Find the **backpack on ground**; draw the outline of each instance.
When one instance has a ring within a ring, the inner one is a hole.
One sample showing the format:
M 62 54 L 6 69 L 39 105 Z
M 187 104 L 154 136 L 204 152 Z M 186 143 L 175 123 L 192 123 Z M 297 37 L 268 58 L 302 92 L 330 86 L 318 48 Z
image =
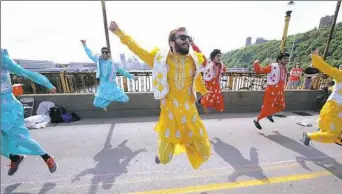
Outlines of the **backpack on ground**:
M 62 107 L 58 107 L 57 106 L 50 108 L 49 113 L 50 119 L 51 117 L 51 122 L 54 123 L 61 123 L 63 122 L 62 115 L 66 113 L 66 109 Z

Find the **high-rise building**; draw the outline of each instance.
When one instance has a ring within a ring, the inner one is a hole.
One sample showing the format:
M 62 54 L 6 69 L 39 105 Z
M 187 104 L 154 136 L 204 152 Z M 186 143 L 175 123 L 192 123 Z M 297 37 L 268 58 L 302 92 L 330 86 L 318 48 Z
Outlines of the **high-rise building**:
M 264 39 L 260 37 L 258 39 L 257 37 L 255 44 L 260 44 L 268 42 L 269 41 Z
M 132 61 L 133 65 L 132 70 L 139 70 L 140 68 L 140 64 L 138 60 L 135 56 L 132 57 L 133 61 L 133 63 Z
M 327 15 L 327 16 L 321 18 L 320 21 L 319 25 L 319 29 L 322 28 L 330 27 L 332 25 L 334 16 L 332 14 L 331 16 Z
M 121 63 L 120 68 L 126 69 L 126 63 L 125 54 L 120 54 L 120 59 Z
M 251 37 L 247 37 L 246 40 L 245 47 L 253 45 L 252 44 L 252 38 Z

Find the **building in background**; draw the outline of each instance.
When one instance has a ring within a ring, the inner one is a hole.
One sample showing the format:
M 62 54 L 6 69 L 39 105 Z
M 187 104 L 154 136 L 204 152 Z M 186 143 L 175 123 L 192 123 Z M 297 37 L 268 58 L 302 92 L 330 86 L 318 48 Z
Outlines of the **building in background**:
M 250 37 L 248 37 L 246 38 L 245 47 L 251 46 L 252 44 L 252 38 Z
M 252 37 L 248 37 L 246 38 L 245 47 L 246 47 L 254 45 L 261 44 L 268 42 L 268 40 L 264 39 L 265 38 L 259 37 L 257 38 L 254 44 L 252 44 Z
M 268 40 L 263 39 L 265 38 L 260 37 L 259 36 L 256 40 L 255 44 L 262 44 L 268 42 Z
M 50 70 L 59 69 L 58 65 L 52 61 L 40 60 L 36 60 L 18 59 L 14 59 L 15 62 L 20 65 L 24 68 L 34 72 L 40 72 L 48 69 Z
M 324 28 L 330 27 L 332 25 L 334 16 L 332 14 L 331 16 L 327 15 L 327 16 L 321 18 L 320 21 L 319 25 L 319 29 Z
M 121 68 L 125 69 L 126 67 L 126 61 L 125 54 L 120 54 L 120 62 L 121 60 L 120 68 Z
M 95 71 L 96 69 L 97 68 L 95 63 L 85 62 L 71 62 L 68 64 L 68 68 L 71 69 L 77 70 L 80 71 Z

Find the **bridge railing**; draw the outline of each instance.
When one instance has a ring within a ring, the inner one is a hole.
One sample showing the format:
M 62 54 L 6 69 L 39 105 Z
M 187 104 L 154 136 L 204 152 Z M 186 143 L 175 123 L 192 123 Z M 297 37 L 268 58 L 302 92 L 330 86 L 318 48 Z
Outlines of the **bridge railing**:
M 95 93 L 98 83 L 98 81 L 94 72 L 45 72 L 41 74 L 46 76 L 57 89 L 57 93 Z M 266 74 L 258 74 L 251 72 L 227 72 L 222 74 L 221 84 L 221 88 L 223 91 L 232 90 L 263 90 L 266 85 Z M 117 74 L 116 80 L 119 86 L 126 92 L 149 92 L 153 91 L 152 86 L 152 71 L 136 71 L 130 73 L 138 78 L 138 80 L 129 80 L 119 74 Z M 20 76 L 11 75 L 12 81 L 13 84 L 18 83 L 24 84 L 24 94 L 40 94 L 48 92 L 46 88 Z M 315 89 L 319 89 L 328 83 L 331 80 L 324 75 L 315 81 Z M 302 83 L 300 88 L 303 88 L 304 80 Z

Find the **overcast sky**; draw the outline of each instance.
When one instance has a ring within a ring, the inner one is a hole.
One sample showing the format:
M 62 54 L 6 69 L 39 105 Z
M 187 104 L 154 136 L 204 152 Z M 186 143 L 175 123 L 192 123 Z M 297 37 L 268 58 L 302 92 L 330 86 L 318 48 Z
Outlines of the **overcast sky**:
M 212 49 L 219 48 L 224 52 L 244 46 L 246 37 L 251 35 L 253 43 L 258 36 L 267 39 L 280 39 L 283 31 L 285 11 L 287 2 L 283 1 L 243 1 L 239 2 L 229 1 L 219 1 L 193 2 L 179 1 L 157 2 L 137 2 L 129 1 L 125 2 L 111 1 L 106 3 L 108 20 L 115 20 L 124 31 L 132 36 L 140 45 L 149 50 L 156 46 L 162 48 L 168 48 L 167 38 L 170 30 L 180 26 L 187 27 L 189 34 L 193 36 L 198 46 L 208 55 Z M 58 1 L 52 2 L 6 1 L 1 3 L 1 47 L 9 49 L 9 53 L 12 58 L 43 60 L 50 60 L 61 63 L 76 62 L 90 62 L 81 45 L 80 39 L 86 39 L 90 48 L 95 52 L 99 52 L 101 47 L 106 45 L 101 5 L 100 1 L 91 2 L 87 1 L 82 2 Z M 318 26 L 321 16 L 334 14 L 336 1 L 295 1 L 296 6 L 291 19 L 289 29 L 289 35 L 310 30 Z M 134 55 L 126 47 L 122 45 L 116 36 L 110 33 L 110 40 L 113 58 L 119 60 L 119 53 L 125 53 L 127 58 Z M 339 14 L 338 22 L 342 21 L 342 13 Z

